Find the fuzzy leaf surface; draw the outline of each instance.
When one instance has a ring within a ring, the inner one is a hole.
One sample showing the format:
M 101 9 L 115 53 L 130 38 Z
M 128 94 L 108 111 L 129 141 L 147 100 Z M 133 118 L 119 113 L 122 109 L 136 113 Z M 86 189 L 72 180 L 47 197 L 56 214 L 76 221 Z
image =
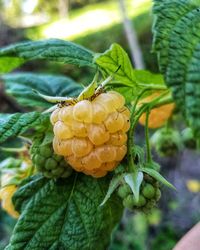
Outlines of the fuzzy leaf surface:
M 71 42 L 66 41 L 57 39 L 50 39 L 46 40 L 34 41 L 23 42 L 11 45 L 0 49 L 0 73 L 6 73 L 19 66 L 25 62 L 28 61 L 42 59 L 58 62 L 73 64 L 79 66 L 86 66 L 95 67 L 93 60 L 93 53 L 85 48 Z
M 200 0 L 168 0 L 162 1 L 158 0 L 154 0 L 153 12 L 155 17 L 153 29 L 154 37 L 153 50 L 157 53 L 161 71 L 165 76 L 166 85 L 171 88 L 175 102 L 182 112 L 189 126 L 192 127 L 197 137 L 200 137 L 200 93 L 200 35 L 199 31 L 200 25 Z
M 95 249 L 100 250 L 105 250 L 109 244 L 111 231 L 120 218 L 122 213 L 122 206 L 114 195 L 103 207 L 99 206 L 103 198 L 108 187 L 109 182 L 108 178 L 95 179 L 81 174 L 75 174 L 66 180 L 48 180 L 38 175 L 24 183 L 15 194 L 13 199 L 16 209 L 22 213 L 15 227 L 9 244 L 6 249 L 13 250 L 23 250 L 33 249 L 37 250 L 46 249 L 91 250 Z
M 115 79 L 119 81 L 121 83 L 126 86 L 130 86 L 132 87 L 135 82 L 135 77 L 133 68 L 130 60 L 127 54 L 120 45 L 116 44 L 112 44 L 110 48 L 108 50 L 101 54 L 97 54 L 94 59 L 95 63 L 109 75 L 113 75 Z
M 22 134 L 28 130 L 32 128 L 41 127 L 45 124 L 48 123 L 49 119 L 48 115 L 41 115 L 41 113 L 37 112 L 31 112 L 29 113 L 25 113 L 5 114 L 1 114 L 0 117 L 0 143 L 4 142 L 8 139 Z
M 134 72 L 135 82 L 132 82 L 132 85 L 128 86 L 126 86 L 122 83 L 118 83 L 112 82 L 108 85 L 108 88 L 113 89 L 118 92 L 122 94 L 125 98 L 126 99 L 126 103 L 130 103 L 137 98 L 140 93 L 144 91 L 144 89 L 149 89 L 143 94 L 142 98 L 150 95 L 153 93 L 158 91 L 160 85 L 162 89 L 164 87 L 165 87 L 163 76 L 159 74 L 152 73 L 146 70 L 134 70 Z
M 78 95 L 82 89 L 81 85 L 77 84 L 76 82 L 69 78 L 64 76 L 57 76 L 44 74 L 22 73 L 14 73 L 12 74 L 6 74 L 1 77 L 3 84 L 4 84 L 6 93 L 11 96 L 15 98 L 15 99 L 21 106 L 34 108 L 37 107 L 43 108 L 48 108 L 52 106 L 52 105 L 36 94 L 33 90 L 35 90 L 45 95 L 54 96 L 61 96 L 65 97 L 66 96 L 72 97 Z

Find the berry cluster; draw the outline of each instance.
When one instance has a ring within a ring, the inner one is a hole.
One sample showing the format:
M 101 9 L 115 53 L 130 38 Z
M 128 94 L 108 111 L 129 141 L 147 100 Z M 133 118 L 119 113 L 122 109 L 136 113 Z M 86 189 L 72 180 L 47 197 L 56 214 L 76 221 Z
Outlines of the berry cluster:
M 51 122 L 54 126 L 54 132 L 55 136 L 53 142 L 54 151 L 59 155 L 64 156 L 66 160 L 75 170 L 97 178 L 105 176 L 109 170 L 111 172 L 124 157 L 127 151 L 126 143 L 127 139 L 126 133 L 129 129 L 130 125 L 130 111 L 124 106 L 125 102 L 124 97 L 118 93 L 110 90 L 109 92 L 100 94 L 91 100 L 83 100 L 78 102 L 74 105 L 70 105 L 59 108 L 54 111 L 51 116 Z
M 49 143 L 42 145 L 43 137 L 39 137 L 34 140 L 31 150 L 31 156 L 33 163 L 36 167 L 39 172 L 42 172 L 45 177 L 50 178 L 57 178 L 61 177 L 62 178 L 66 178 L 70 176 L 72 172 L 72 168 L 67 164 L 64 158 L 64 157 L 55 154 L 53 148 L 52 143 Z
M 139 199 L 137 202 L 132 191 L 128 184 L 124 183 L 118 187 L 118 195 L 122 198 L 124 207 L 125 207 L 131 210 L 137 210 L 145 212 L 145 213 L 149 211 L 155 206 L 157 201 L 160 199 L 161 195 L 160 189 L 159 188 L 159 184 L 156 180 L 151 177 L 145 174 L 144 179 L 144 180 L 141 186 Z

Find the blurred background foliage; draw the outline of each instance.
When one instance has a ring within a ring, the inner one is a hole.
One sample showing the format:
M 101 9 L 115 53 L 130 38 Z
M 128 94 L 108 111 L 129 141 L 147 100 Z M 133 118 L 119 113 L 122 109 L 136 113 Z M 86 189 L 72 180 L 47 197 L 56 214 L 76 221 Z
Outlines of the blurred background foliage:
M 130 55 L 130 49 L 126 38 L 121 16 L 118 0 L 53 0 L 49 1 L 41 0 L 0 0 L 0 46 L 4 46 L 16 42 L 27 40 L 33 40 L 51 38 L 57 38 L 69 40 L 80 44 L 96 52 L 103 52 L 113 43 L 119 43 Z M 112 243 L 109 250 L 171 250 L 176 243 L 200 218 L 200 194 L 199 196 L 200 163 L 199 156 L 194 152 L 186 149 L 175 157 L 161 159 L 155 154 L 154 158 L 162 164 L 161 172 L 167 178 L 176 186 L 177 192 L 163 188 L 163 195 L 158 207 L 150 215 L 136 214 L 125 211 L 121 222 L 114 232 L 112 239 Z M 127 0 L 126 3 L 129 17 L 136 31 L 143 56 L 146 69 L 154 72 L 158 72 L 158 67 L 155 54 L 151 54 L 151 45 L 152 39 L 151 26 L 152 28 L 151 0 Z M 73 66 L 56 63 L 40 61 L 34 61 L 26 64 L 15 71 L 32 71 L 66 75 L 85 85 L 90 82 L 93 76 L 91 69 L 85 68 L 78 68 Z M 4 247 L 8 241 L 15 221 L 2 211 L 0 213 L 0 250 Z M 0 83 L 0 112 L 11 112 L 24 111 L 21 107 L 17 106 L 12 100 L 3 93 L 3 89 Z M 137 138 L 138 144 L 144 145 L 143 137 L 144 138 L 143 128 L 139 126 L 137 129 Z M 0 162 L 10 154 L 0 151 Z

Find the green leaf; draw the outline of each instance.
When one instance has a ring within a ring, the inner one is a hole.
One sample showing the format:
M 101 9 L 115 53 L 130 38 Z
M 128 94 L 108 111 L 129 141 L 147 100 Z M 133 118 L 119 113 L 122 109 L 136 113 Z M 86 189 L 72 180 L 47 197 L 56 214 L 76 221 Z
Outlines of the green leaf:
M 101 204 L 99 205 L 102 206 L 106 203 L 117 188 L 120 184 L 121 180 L 123 179 L 123 175 L 122 174 L 120 175 L 115 175 L 110 182 L 108 190 L 105 197 L 104 198 Z
M 120 45 L 116 44 L 112 44 L 109 50 L 108 50 L 101 54 L 96 54 L 95 58 L 94 59 L 95 63 L 109 75 L 113 75 L 116 80 L 120 81 L 120 83 L 126 86 L 130 86 L 133 87 L 135 83 L 136 86 L 134 71 L 131 63 L 129 58 L 127 54 L 122 48 Z
M 13 199 L 16 209 L 22 213 L 14 229 L 9 245 L 6 249 L 12 250 L 31 249 L 37 250 L 46 249 L 91 250 L 95 249 L 99 250 L 103 250 L 107 249 L 110 239 L 110 235 L 114 227 L 119 220 L 122 214 L 122 206 L 118 198 L 114 196 L 102 207 L 99 206 L 108 187 L 110 179 L 106 178 L 97 179 L 81 174 L 75 174 L 66 180 L 48 180 L 40 176 L 36 176 L 25 183 L 15 194 Z
M 23 113 L 9 114 L 11 115 L 5 114 L 5 116 L 4 117 L 1 113 L 0 120 L 0 143 L 2 143 L 8 139 L 22 134 L 26 132 L 27 130 L 32 128 L 41 127 L 49 121 L 49 117 L 46 113 L 45 115 L 38 112 L 31 112 L 29 113 Z
M 10 57 L 6 57 L 6 56 L 2 58 L 0 56 L 0 73 L 6 73 L 11 71 L 17 67 L 25 62 L 26 61 L 22 58 L 14 57 L 12 57 L 12 60 Z
M 124 178 L 125 182 L 129 185 L 135 197 L 136 202 L 138 202 L 139 201 L 140 187 L 143 180 L 143 173 L 139 171 L 135 172 L 137 173 L 130 173 L 125 175 Z
M 45 40 L 25 42 L 18 43 L 4 48 L 0 49 L 0 73 L 6 73 L 19 66 L 23 63 L 27 61 L 39 59 L 45 59 L 49 61 L 54 61 L 58 62 L 74 64 L 80 66 L 86 66 L 95 67 L 93 60 L 93 53 L 90 51 L 74 43 L 57 39 L 48 39 L 50 40 Z
M 18 103 L 23 106 L 36 108 L 37 107 L 41 107 L 42 109 L 51 107 L 52 105 L 39 96 L 35 93 L 34 93 L 33 89 L 45 95 L 56 96 L 63 96 L 63 97 L 67 96 L 72 97 L 77 96 L 81 92 L 82 88 L 81 86 L 71 79 L 67 77 L 61 76 L 56 76 L 45 74 L 21 73 L 14 73 L 12 74 L 1 75 L 1 79 L 5 86 L 5 90 L 7 94 L 15 98 Z
M 200 0 L 173 0 L 175 1 L 168 0 L 164 1 L 154 0 L 154 6 L 153 10 L 155 17 L 153 29 L 154 33 L 154 41 L 153 50 L 157 53 L 161 71 L 165 76 L 166 85 L 171 88 L 175 102 L 182 112 L 187 122 L 194 130 L 197 137 L 200 137 L 200 93 L 200 35 L 199 31 L 200 25 L 200 15 L 199 11 L 200 5 Z
M 176 190 L 176 188 L 169 182 L 160 174 L 155 170 L 151 168 L 140 168 L 140 170 L 147 174 L 151 176 L 168 187 Z
M 145 89 L 149 89 L 143 94 L 142 98 L 150 95 L 156 91 L 159 91 L 159 89 L 164 89 L 165 87 L 163 76 L 160 74 L 151 73 L 151 72 L 144 70 L 134 70 L 135 82 L 132 83 L 132 86 L 126 86 L 125 87 L 123 83 L 116 83 L 111 82 L 108 86 L 108 88 L 114 89 L 114 90 L 119 92 L 120 93 L 125 97 L 126 101 L 126 103 L 130 103 L 137 98 L 139 93 L 143 91 Z
M 143 70 L 134 70 L 134 76 L 135 74 L 136 82 L 139 84 L 137 85 L 143 86 L 140 84 L 145 84 L 147 87 L 152 84 L 156 86 L 157 85 L 165 86 L 164 85 L 164 80 L 163 75 L 150 72 L 151 71 Z

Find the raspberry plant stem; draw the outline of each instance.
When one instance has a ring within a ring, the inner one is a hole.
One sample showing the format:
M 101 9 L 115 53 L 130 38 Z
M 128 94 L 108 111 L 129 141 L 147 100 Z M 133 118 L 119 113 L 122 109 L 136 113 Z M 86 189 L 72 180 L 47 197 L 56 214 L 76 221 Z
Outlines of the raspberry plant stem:
M 149 129 L 148 125 L 149 121 L 150 108 L 148 108 L 146 114 L 145 130 L 145 134 L 146 146 L 147 162 L 149 163 L 152 162 L 151 147 L 150 148 L 149 137 Z
M 170 97 L 160 100 L 166 93 L 165 93 L 152 101 L 153 102 L 143 104 L 137 111 L 136 108 L 136 107 L 139 100 L 142 95 L 145 91 L 143 91 L 138 97 L 135 102 L 131 109 L 131 113 L 130 120 L 131 124 L 128 135 L 128 154 L 129 170 L 134 173 L 136 172 L 136 168 L 134 162 L 134 154 L 132 148 L 133 150 L 134 144 L 134 134 L 135 128 L 141 115 L 145 112 L 148 112 L 148 109 L 150 112 L 150 109 L 162 106 L 166 104 L 173 103 L 173 99 Z M 147 146 L 147 157 L 148 161 L 151 161 L 151 156 L 149 140 L 149 134 L 147 130 L 146 132 L 146 137 L 147 139 L 148 136 L 148 141 L 146 140 Z M 147 116 L 148 118 L 148 113 Z

